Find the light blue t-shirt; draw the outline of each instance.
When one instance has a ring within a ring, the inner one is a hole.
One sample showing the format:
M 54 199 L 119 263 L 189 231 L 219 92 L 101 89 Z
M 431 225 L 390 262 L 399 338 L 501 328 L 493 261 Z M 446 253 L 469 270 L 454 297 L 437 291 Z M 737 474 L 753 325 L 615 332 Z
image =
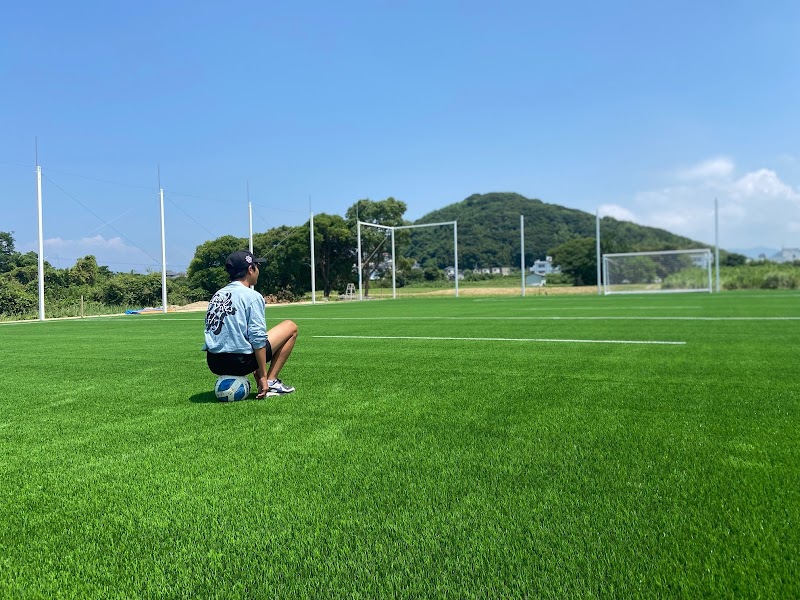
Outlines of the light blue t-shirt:
M 255 350 L 266 346 L 267 341 L 265 311 L 265 303 L 262 295 L 239 281 L 234 281 L 215 293 L 209 303 L 206 318 L 204 350 L 214 353 L 229 353 L 252 354 Z

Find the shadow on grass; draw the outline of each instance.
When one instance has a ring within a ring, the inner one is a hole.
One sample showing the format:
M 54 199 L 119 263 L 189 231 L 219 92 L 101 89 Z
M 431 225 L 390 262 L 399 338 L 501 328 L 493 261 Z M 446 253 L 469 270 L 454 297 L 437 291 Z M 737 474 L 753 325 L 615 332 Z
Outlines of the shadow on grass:
M 197 393 L 190 397 L 190 402 L 195 403 L 215 403 L 219 402 L 214 392 L 215 391 L 207 391 L 205 392 Z
M 220 402 L 213 391 L 208 391 L 195 394 L 189 398 L 190 402 L 195 403 L 216 403 L 227 404 L 224 402 Z M 251 392 L 247 397 L 238 402 L 256 399 L 256 392 Z

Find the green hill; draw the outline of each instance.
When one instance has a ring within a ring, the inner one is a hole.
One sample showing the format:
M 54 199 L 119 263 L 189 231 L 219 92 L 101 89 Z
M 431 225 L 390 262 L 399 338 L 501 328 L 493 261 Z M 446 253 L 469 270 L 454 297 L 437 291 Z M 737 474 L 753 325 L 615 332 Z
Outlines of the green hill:
M 452 221 L 458 221 L 459 268 L 505 266 L 516 266 L 520 264 L 520 215 L 524 215 L 525 231 L 525 264 L 532 264 L 533 260 L 543 258 L 559 245 L 577 238 L 595 238 L 596 222 L 594 214 L 528 198 L 515 193 L 490 193 L 472 195 L 461 202 L 452 204 L 427 214 L 413 223 L 418 224 Z M 708 245 L 660 229 L 642 226 L 604 216 L 601 221 L 601 243 L 603 253 L 708 247 Z M 412 229 L 410 245 L 403 254 L 424 264 L 431 259 L 441 268 L 453 263 L 453 233 L 443 228 Z

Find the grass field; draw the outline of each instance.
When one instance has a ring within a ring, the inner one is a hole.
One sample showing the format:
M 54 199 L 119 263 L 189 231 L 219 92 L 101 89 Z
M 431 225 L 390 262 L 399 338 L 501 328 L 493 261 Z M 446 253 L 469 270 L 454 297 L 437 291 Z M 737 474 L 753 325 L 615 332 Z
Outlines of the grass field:
M 216 403 L 202 352 L 203 313 L 115 317 L 0 325 L 2 378 L 0 442 L 0 597 L 149 598 L 341 597 L 562 598 L 800 598 L 800 408 L 800 294 L 765 292 L 618 297 L 438 298 L 267 307 L 268 323 L 293 318 L 301 329 L 298 345 L 282 376 L 299 391 L 285 398 Z

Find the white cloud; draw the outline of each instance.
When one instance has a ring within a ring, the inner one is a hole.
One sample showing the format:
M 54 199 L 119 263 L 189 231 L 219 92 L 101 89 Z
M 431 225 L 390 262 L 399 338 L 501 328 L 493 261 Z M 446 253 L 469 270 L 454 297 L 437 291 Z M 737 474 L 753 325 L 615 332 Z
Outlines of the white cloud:
M 65 240 L 59 237 L 44 240 L 45 249 L 85 252 L 90 253 L 97 250 L 110 250 L 119 251 L 128 248 L 120 237 L 106 239 L 99 234 L 95 236 L 82 238 L 78 240 Z
M 764 168 L 738 175 L 734 161 L 728 158 L 714 158 L 673 172 L 671 185 L 659 189 L 645 190 L 635 193 L 630 206 L 611 205 L 608 214 L 617 218 L 664 229 L 710 245 L 714 243 L 714 200 L 718 198 L 720 243 L 723 248 L 746 248 L 760 246 L 775 247 L 800 247 L 800 190 L 781 179 L 775 170 Z
M 677 178 L 681 180 L 690 181 L 714 179 L 726 178 L 731 176 L 734 172 L 735 166 L 733 161 L 726 157 L 720 157 L 707 160 L 687 168 L 679 169 L 677 173 Z
M 622 221 L 639 222 L 637 216 L 632 212 L 626 208 L 615 204 L 604 204 L 599 207 L 599 212 L 601 217 L 605 216 L 609 216 Z
M 732 195 L 745 201 L 750 198 L 772 198 L 780 200 L 788 200 L 796 203 L 800 202 L 800 193 L 795 190 L 790 186 L 782 182 L 774 171 L 766 169 L 761 169 L 754 172 L 748 173 L 734 183 L 731 190 Z
M 120 236 L 107 239 L 99 235 L 77 239 L 63 239 L 59 237 L 43 240 L 45 259 L 54 266 L 61 268 L 71 267 L 77 259 L 89 255 L 95 256 L 99 265 L 108 267 L 115 271 L 134 271 L 156 270 L 160 268 L 159 264 L 137 247 L 127 244 Z

